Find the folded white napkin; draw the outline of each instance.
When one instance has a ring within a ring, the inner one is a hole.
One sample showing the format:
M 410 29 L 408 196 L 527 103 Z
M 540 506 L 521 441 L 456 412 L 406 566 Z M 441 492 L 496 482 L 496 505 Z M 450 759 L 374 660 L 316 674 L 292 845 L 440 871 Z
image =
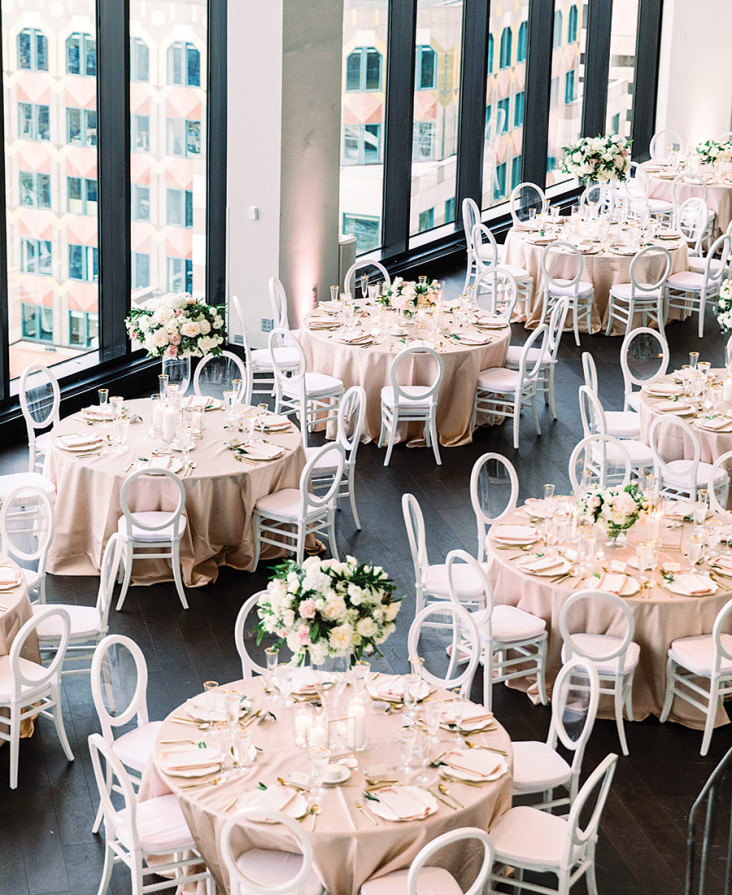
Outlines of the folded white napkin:
M 448 752 L 442 757 L 442 762 L 458 771 L 465 771 L 476 776 L 486 778 L 493 775 L 501 768 L 503 761 L 497 754 L 481 749 L 455 749 Z
M 494 532 L 495 537 L 502 540 L 521 541 L 530 541 L 536 539 L 537 535 L 537 530 L 532 526 L 508 523 L 498 525 Z
M 113 408 L 109 405 L 102 406 L 94 405 L 83 409 L 82 413 L 86 416 L 101 419 L 111 419 L 113 416 Z
M 470 345 L 480 346 L 490 344 L 492 340 L 490 338 L 486 338 L 482 336 L 473 336 L 465 334 L 461 334 L 459 337 L 459 342 Z
M 375 791 L 374 795 L 386 806 L 390 809 L 402 820 L 409 820 L 422 818 L 427 816 L 429 812 L 429 807 L 420 791 L 412 787 L 389 787 Z
M 683 391 L 683 386 L 670 382 L 654 382 L 647 386 L 649 392 L 661 395 L 680 395 Z
M 250 445 L 244 445 L 239 449 L 248 456 L 261 459 L 274 459 L 282 455 L 283 450 L 280 446 L 263 442 L 257 442 Z
M 155 456 L 150 459 L 149 468 L 154 469 L 169 469 L 170 463 L 171 458 L 167 456 Z
M 381 675 L 374 683 L 370 691 L 379 698 L 389 700 L 400 701 L 403 696 L 403 682 L 400 676 L 396 675 L 390 676 Z
M 192 770 L 207 767 L 221 762 L 221 753 L 217 750 L 205 748 L 188 748 L 165 751 L 162 756 L 162 764 L 169 771 L 182 770 Z
M 98 445 L 101 441 L 99 435 L 73 433 L 69 433 L 58 437 L 61 444 L 67 447 L 79 447 Z
M 681 402 L 656 402 L 654 405 L 654 409 L 659 412 L 666 413 L 666 412 L 673 413 L 685 412 L 691 409 L 689 404 Z
M 692 514 L 695 506 L 690 501 L 684 500 L 678 500 L 666 499 L 663 503 L 662 509 L 663 515 L 673 518 L 678 518 L 682 519 Z
M 245 794 L 240 801 L 247 807 L 257 807 L 255 808 L 275 811 L 280 811 L 290 803 L 297 796 L 297 791 L 291 788 L 276 786 L 271 786 L 264 790 L 254 790 Z
M 609 572 L 602 575 L 598 582 L 597 589 L 619 595 L 622 593 L 627 581 L 627 575 Z
M 10 566 L 0 566 L 0 586 L 10 586 L 19 583 L 20 579 L 20 572 L 16 569 Z
M 708 594 L 711 588 L 709 580 L 704 576 L 693 573 L 686 573 L 675 576 L 674 583 L 679 590 L 690 595 L 697 595 Z
M 544 557 L 534 558 L 528 561 L 523 561 L 519 563 L 522 570 L 534 573 L 542 572 L 563 566 L 564 561 L 561 557 L 555 556 L 542 556 Z
M 209 396 L 201 396 L 194 395 L 184 398 L 182 404 L 183 407 L 188 408 L 201 407 L 205 409 L 213 405 L 214 399 Z
M 319 682 L 320 676 L 312 667 L 299 667 L 294 670 L 292 674 L 292 692 L 296 694 L 313 693 L 316 691 L 316 686 Z
M 494 718 L 493 714 L 481 706 L 465 703 L 463 706 L 463 711 L 460 726 L 466 728 L 486 724 Z M 455 714 L 452 704 L 447 704 L 442 712 L 442 722 L 446 724 L 450 724 L 454 723 Z
M 732 573 L 732 556 L 719 555 L 710 560 L 710 564 L 726 572 Z
M 697 420 L 697 427 L 713 431 L 716 430 L 728 427 L 732 421 L 728 417 L 721 415 L 711 418 Z

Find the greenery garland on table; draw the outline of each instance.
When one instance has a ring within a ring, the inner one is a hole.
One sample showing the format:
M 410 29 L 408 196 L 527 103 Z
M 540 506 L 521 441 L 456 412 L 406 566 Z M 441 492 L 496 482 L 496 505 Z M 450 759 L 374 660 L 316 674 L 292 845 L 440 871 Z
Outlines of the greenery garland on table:
M 732 161 L 732 141 L 727 141 L 707 140 L 700 143 L 696 146 L 696 152 L 701 163 L 707 165 L 713 165 L 719 162 L 725 162 Z

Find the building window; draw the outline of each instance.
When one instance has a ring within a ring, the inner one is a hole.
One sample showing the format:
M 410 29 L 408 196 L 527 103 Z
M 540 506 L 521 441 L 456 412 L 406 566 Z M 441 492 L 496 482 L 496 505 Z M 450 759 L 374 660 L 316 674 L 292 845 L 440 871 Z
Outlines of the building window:
M 429 46 L 417 46 L 415 60 L 415 89 L 420 90 L 434 89 L 436 87 L 437 75 L 437 53 Z
M 493 71 L 494 57 L 494 38 L 492 34 L 489 34 L 488 39 L 487 67 L 487 76 L 491 75 Z
M 133 152 L 148 153 L 150 150 L 150 116 L 134 114 L 132 115 L 131 130 L 131 144 Z
M 75 347 L 86 348 L 93 348 L 98 347 L 98 315 L 95 313 L 89 313 L 77 310 L 69 310 L 69 344 Z
M 492 115 L 492 109 L 491 105 L 487 105 L 485 111 L 485 127 L 487 132 L 491 121 Z M 487 133 L 486 136 L 487 139 Z
M 74 177 L 67 177 L 68 211 L 74 214 L 92 215 L 93 216 L 97 215 L 97 180 L 93 179 Z
M 507 97 L 498 101 L 497 106 L 496 136 L 507 133 L 508 128 L 510 97 Z
M 132 252 L 131 276 L 133 289 L 143 289 L 150 287 L 150 255 L 146 253 L 140 253 Z
M 54 335 L 53 307 L 23 302 L 21 310 L 22 322 L 22 335 L 23 339 L 53 343 Z
M 73 33 L 66 41 L 66 68 L 67 74 L 96 77 L 96 40 L 86 33 Z
M 503 28 L 500 44 L 500 49 L 499 68 L 502 69 L 510 67 L 511 63 L 512 37 L 512 32 L 510 27 Z
M 150 222 L 150 189 L 148 185 L 132 184 L 132 217 L 134 221 L 146 222 Z
M 167 53 L 168 79 L 168 85 L 187 86 L 200 86 L 200 53 L 196 47 L 190 43 L 177 42 L 170 46 Z
M 553 36 L 553 49 L 556 49 L 560 47 L 562 43 L 562 38 L 563 16 L 561 10 L 557 10 L 554 15 Z
M 355 164 L 359 165 L 380 164 L 381 160 L 381 124 L 356 124 L 344 126 L 343 164 Z
M 528 26 L 526 21 L 523 21 L 519 28 L 517 46 L 517 63 L 521 63 L 526 61 L 527 53 L 527 46 Z
M 565 73 L 565 104 L 569 104 L 573 102 L 575 98 L 575 70 L 573 69 Z
M 97 113 L 95 109 L 90 110 L 74 108 L 66 108 L 67 134 L 67 143 L 75 145 L 95 147 L 97 143 Z
M 494 193 L 494 201 L 496 201 L 506 197 L 506 170 L 507 166 L 505 162 L 496 166 L 495 172 Z
M 48 42 L 46 37 L 40 29 L 26 28 L 19 33 L 17 38 L 18 60 L 18 68 L 22 70 L 33 70 L 48 71 Z
M 189 120 L 178 118 L 167 118 L 167 153 L 172 156 L 185 157 L 200 155 L 201 151 L 201 121 Z
M 378 50 L 372 47 L 362 47 L 355 50 L 348 55 L 346 62 L 346 91 L 353 92 L 377 91 L 381 90 L 382 74 L 382 55 Z
M 455 221 L 455 197 L 451 197 L 445 201 L 445 223 L 449 223 Z
M 168 257 L 168 279 L 167 286 L 168 292 L 175 293 L 192 293 L 192 288 L 193 265 L 191 259 L 185 259 Z
M 21 270 L 26 273 L 51 276 L 52 272 L 52 249 L 51 242 L 47 240 L 29 239 L 21 239 Z
M 434 208 L 430 208 L 420 213 L 419 214 L 418 232 L 424 232 L 433 228 L 434 226 Z
M 578 25 L 578 9 L 576 5 L 572 5 L 569 10 L 568 23 L 568 42 L 573 43 L 577 41 Z
M 525 95 L 524 90 L 516 93 L 514 100 L 514 127 L 519 127 L 523 126 L 524 120 L 524 107 Z
M 96 283 L 98 280 L 98 251 L 97 247 L 68 244 L 69 268 L 69 278 L 83 281 Z
M 611 123 L 610 132 L 614 134 L 620 134 L 620 115 L 621 114 L 617 113 L 612 116 Z
M 35 172 L 19 172 L 20 194 L 20 203 L 22 206 L 39 208 L 51 208 L 50 174 Z
M 149 82 L 149 49 L 146 43 L 142 39 L 132 36 L 130 48 L 130 75 L 131 81 L 138 82 Z
M 428 161 L 434 160 L 435 156 L 436 127 L 434 122 L 430 121 L 413 123 L 413 145 L 412 158 L 413 162 Z
M 50 140 L 50 118 L 48 105 L 18 102 L 18 134 L 20 139 L 47 141 Z
M 356 237 L 359 252 L 366 252 L 371 251 L 379 246 L 380 240 L 380 234 L 379 229 L 380 223 L 378 217 L 359 216 L 348 214 L 342 214 L 342 229 L 343 235 L 352 235 Z
M 522 156 L 518 155 L 512 159 L 511 168 L 511 187 L 512 191 L 521 181 L 522 171 Z
M 187 190 L 167 189 L 167 223 L 174 226 L 189 227 L 193 227 L 193 204 L 192 191 Z

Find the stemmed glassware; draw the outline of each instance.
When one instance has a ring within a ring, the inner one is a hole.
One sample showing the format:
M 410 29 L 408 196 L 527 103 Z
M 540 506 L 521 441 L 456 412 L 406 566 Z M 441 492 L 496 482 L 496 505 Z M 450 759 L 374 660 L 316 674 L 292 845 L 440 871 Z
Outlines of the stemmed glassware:
M 330 760 L 331 753 L 327 747 L 318 745 L 309 746 L 309 754 L 313 786 L 312 794 L 314 799 L 322 799 L 325 791 L 323 786 L 327 766 Z
M 278 691 L 278 670 L 279 650 L 275 647 L 269 647 L 265 649 L 266 671 L 266 679 L 269 683 L 269 685 L 273 691 Z
M 443 702 L 436 700 L 427 700 L 422 705 L 422 714 L 425 727 L 428 734 L 430 742 L 436 743 L 440 740 L 437 735 L 442 718 Z
M 400 758 L 401 763 L 398 770 L 404 773 L 409 773 L 412 769 L 412 760 L 415 744 L 417 737 L 417 731 L 411 727 L 402 727 L 398 734 Z
M 451 720 L 454 725 L 454 739 L 457 744 L 462 745 L 461 728 L 464 710 L 464 702 L 462 693 L 460 688 L 456 688 L 451 691 Z
M 426 734 L 418 732 L 413 745 L 413 753 L 416 759 L 420 772 L 415 778 L 413 782 L 419 786 L 428 786 L 432 781 L 434 774 L 429 769 L 429 764 L 432 739 Z

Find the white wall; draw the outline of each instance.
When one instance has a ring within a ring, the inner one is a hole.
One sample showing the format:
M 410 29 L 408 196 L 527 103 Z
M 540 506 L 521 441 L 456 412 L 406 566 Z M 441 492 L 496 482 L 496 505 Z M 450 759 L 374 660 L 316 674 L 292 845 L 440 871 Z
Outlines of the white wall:
M 732 37 L 732 0 L 665 0 L 664 4 L 656 130 L 670 128 L 678 133 L 684 141 L 694 145 L 704 139 L 713 138 L 730 129 L 732 118 L 732 76 L 730 72 L 730 41 Z

